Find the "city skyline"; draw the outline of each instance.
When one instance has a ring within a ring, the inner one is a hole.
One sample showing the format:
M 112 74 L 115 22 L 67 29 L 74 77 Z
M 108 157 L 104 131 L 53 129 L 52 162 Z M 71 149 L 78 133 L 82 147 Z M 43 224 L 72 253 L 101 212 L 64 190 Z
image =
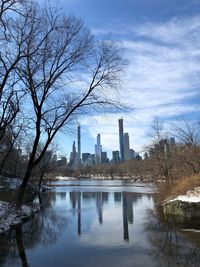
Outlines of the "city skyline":
M 78 124 L 77 129 L 77 140 L 73 141 L 72 148 L 69 159 L 69 166 L 76 168 L 80 167 L 81 166 L 100 164 L 112 162 L 115 163 L 121 161 L 121 162 L 133 159 L 138 155 L 139 155 L 134 149 L 130 148 L 129 137 L 129 135 L 126 131 L 124 134 L 123 122 L 123 118 L 117 120 L 119 124 L 118 127 L 119 137 L 118 135 L 119 140 L 118 145 L 116 143 L 115 150 L 112 151 L 111 155 L 108 155 L 107 151 L 103 151 L 101 141 L 101 134 L 99 133 L 97 134 L 96 139 L 96 144 L 94 145 L 92 153 L 88 152 L 90 151 L 85 151 L 81 154 L 82 149 L 80 145 L 85 143 L 81 141 L 82 137 L 81 130 L 81 126 L 82 125 Z M 78 151 L 76 151 L 76 144 L 78 144 Z
M 133 109 L 125 113 L 122 112 L 109 114 L 109 112 L 89 114 L 81 117 L 83 148 L 86 152 L 95 144 L 97 134 L 101 132 L 103 148 L 111 154 L 119 137 L 115 132 L 118 118 L 123 117 L 125 122 L 124 124 L 130 137 L 130 145 L 134 144 L 137 151 L 142 151 L 144 146 L 150 142 L 150 136 L 152 120 L 157 116 L 168 125 L 181 118 L 190 121 L 198 120 L 200 108 L 199 103 L 199 89 L 200 79 L 199 75 L 200 65 L 199 61 L 200 31 L 199 23 L 200 19 L 200 2 L 195 0 L 188 1 L 184 0 L 177 0 L 174 2 L 165 0 L 161 1 L 156 0 L 128 1 L 116 1 L 112 0 L 95 2 L 91 0 L 64 1 L 60 0 L 59 5 L 65 13 L 69 13 L 82 18 L 83 20 L 97 38 L 103 38 L 109 34 L 118 43 L 122 46 L 124 55 L 129 64 L 126 69 L 123 78 L 122 86 L 118 92 L 118 97 Z M 61 145 L 64 153 L 68 153 L 73 137 L 68 137 L 70 141 L 65 142 L 65 137 L 59 135 L 58 141 Z

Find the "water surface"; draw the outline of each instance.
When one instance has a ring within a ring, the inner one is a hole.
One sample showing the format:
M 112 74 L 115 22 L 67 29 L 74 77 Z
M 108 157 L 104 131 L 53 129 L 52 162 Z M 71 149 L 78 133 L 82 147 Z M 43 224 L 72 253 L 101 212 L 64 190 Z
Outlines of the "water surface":
M 5 235 L 0 236 L 0 266 L 23 266 L 42 267 L 46 266 L 51 267 L 59 266 L 80 267 L 115 267 L 145 267 L 170 266 L 174 267 L 179 266 L 200 266 L 200 234 L 177 230 L 171 223 L 166 223 L 157 213 L 155 207 L 153 190 L 151 186 L 142 184 L 131 184 L 121 181 L 59 181 L 54 183 L 55 187 L 52 191 L 43 194 L 42 199 L 44 207 L 40 213 L 33 218 L 14 230 Z

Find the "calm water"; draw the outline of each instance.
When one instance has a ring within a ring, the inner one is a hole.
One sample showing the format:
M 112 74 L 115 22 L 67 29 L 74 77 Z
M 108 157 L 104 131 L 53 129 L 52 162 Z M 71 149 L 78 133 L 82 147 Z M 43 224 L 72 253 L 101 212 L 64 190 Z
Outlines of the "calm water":
M 152 189 L 145 185 L 134 185 L 119 181 L 81 181 L 65 182 L 61 181 L 56 183 L 58 186 L 53 190 L 44 194 L 42 199 L 44 207 L 40 214 L 39 214 L 16 229 L 4 235 L 0 236 L 0 266 L 13 266 L 70 267 L 123 267 L 170 266 L 174 267 L 179 266 L 200 266 L 200 233 L 194 233 L 186 231 L 178 230 L 172 226 L 172 223 L 166 223 L 156 213 L 154 205 L 154 197 Z

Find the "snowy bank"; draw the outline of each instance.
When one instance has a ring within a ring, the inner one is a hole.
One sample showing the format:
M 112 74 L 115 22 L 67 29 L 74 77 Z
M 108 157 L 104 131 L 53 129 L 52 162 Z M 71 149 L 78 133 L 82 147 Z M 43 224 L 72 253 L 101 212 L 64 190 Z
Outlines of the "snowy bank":
M 17 209 L 15 205 L 7 202 L 1 201 L 0 202 L 0 233 L 2 233 L 9 230 L 12 227 L 17 225 L 21 223 L 26 219 L 33 215 L 40 210 L 38 206 L 32 207 L 31 206 L 23 205 L 22 206 L 20 209 Z
M 16 207 L 16 198 L 18 193 L 18 189 L 21 185 L 22 179 L 18 178 L 14 178 L 2 177 L 1 175 L 0 184 L 0 234 L 6 231 L 7 231 L 14 226 L 21 223 L 26 219 L 33 215 L 37 212 L 39 211 L 39 207 L 35 205 L 32 204 L 35 198 L 39 191 L 32 184 L 28 184 L 24 197 L 24 203 L 27 203 L 23 205 L 18 210 Z
M 200 187 L 198 187 L 191 190 L 189 190 L 185 195 L 181 195 L 174 198 L 163 203 L 163 210 L 164 214 L 169 215 L 173 215 L 186 217 L 191 218 L 200 218 Z
M 56 175 L 55 180 L 71 181 L 69 180 L 77 180 L 77 178 L 75 177 L 61 176 L 57 176 Z

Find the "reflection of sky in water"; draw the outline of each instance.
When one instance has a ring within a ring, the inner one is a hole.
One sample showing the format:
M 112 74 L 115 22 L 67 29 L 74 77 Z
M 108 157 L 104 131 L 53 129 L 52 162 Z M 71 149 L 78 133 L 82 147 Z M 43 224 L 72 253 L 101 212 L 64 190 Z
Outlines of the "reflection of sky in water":
M 69 191 L 67 192 L 56 192 L 56 201 L 54 205 L 55 209 L 66 213 L 70 222 L 69 228 L 73 228 L 77 225 L 77 229 L 72 229 L 80 236 L 79 241 L 83 244 L 110 246 L 120 246 L 126 244 L 124 241 L 129 241 L 129 244 L 134 244 L 135 240 L 139 240 L 142 233 L 138 231 L 142 231 L 142 227 L 146 214 L 146 208 L 153 208 L 153 201 L 151 195 L 146 195 L 137 193 L 123 192 L 89 192 Z
M 133 184 L 129 182 L 121 180 L 116 181 L 106 180 L 100 181 L 76 180 L 74 181 L 59 181 L 53 182 L 52 186 L 53 185 L 57 186 L 55 189 L 58 191 L 80 191 L 93 192 L 97 191 L 106 192 L 121 192 L 125 191 L 127 192 L 148 193 L 153 193 L 152 184 Z
M 55 267 L 65 266 L 74 267 L 102 267 L 102 265 L 112 267 L 144 267 L 148 266 L 155 267 L 160 266 L 165 267 L 184 266 L 176 264 L 174 260 L 171 260 L 171 256 L 167 254 L 167 260 L 169 257 L 170 262 L 163 262 L 162 253 L 160 249 L 165 242 L 166 237 L 171 236 L 159 221 L 155 213 L 152 212 L 154 207 L 153 195 L 149 193 L 151 190 L 143 185 L 139 186 L 130 185 L 130 187 L 124 186 L 121 181 L 112 181 L 114 186 L 101 182 L 92 185 L 93 190 L 87 190 L 86 185 L 73 187 L 61 186 L 43 195 L 44 208 L 42 212 L 23 225 L 24 232 L 29 232 L 23 236 L 25 255 L 30 267 L 44 267 L 42 266 Z M 0 266 L 21 266 L 18 252 L 15 246 L 15 250 L 7 258 L 6 264 Z M 190 244 L 181 237 L 179 247 Z M 180 258 L 183 258 L 181 253 L 189 251 L 187 247 L 180 251 Z M 106 192 L 106 186 L 109 186 Z M 171 232 L 173 236 L 177 236 Z M 8 264 L 12 261 L 12 265 Z

